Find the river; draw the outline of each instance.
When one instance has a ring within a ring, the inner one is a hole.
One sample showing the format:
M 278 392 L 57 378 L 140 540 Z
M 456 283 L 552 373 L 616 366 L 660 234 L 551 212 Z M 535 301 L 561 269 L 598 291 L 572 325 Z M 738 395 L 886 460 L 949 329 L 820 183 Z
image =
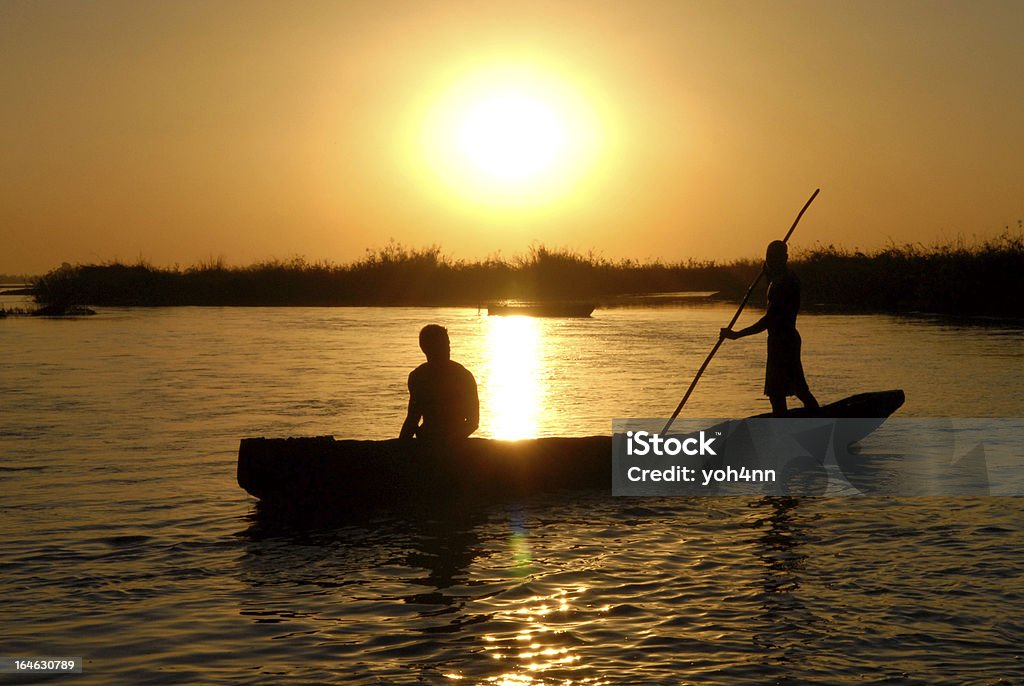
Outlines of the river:
M 1024 501 L 1019 498 L 615 498 L 599 493 L 531 499 L 475 509 L 456 520 L 383 516 L 307 531 L 267 525 L 235 480 L 237 442 L 244 436 L 332 435 L 350 438 L 395 437 L 405 414 L 407 372 L 422 361 L 416 332 L 430 321 L 449 327 L 453 357 L 475 373 L 481 396 L 481 437 L 609 434 L 613 417 L 667 417 L 733 310 L 725 305 L 684 307 L 600 309 L 586 321 L 486 317 L 472 309 L 391 308 L 106 308 L 94 317 L 60 320 L 13 317 L 0 321 L 0 591 L 3 601 L 0 655 L 81 656 L 83 674 L 32 678 L 80 684 L 410 683 L 507 684 L 1021 683 L 1024 675 Z M 808 381 L 822 403 L 863 391 L 903 387 L 908 398 L 900 417 L 1024 417 L 1024 328 L 883 315 L 803 314 L 800 321 Z M 685 410 L 688 417 L 741 417 L 770 409 L 762 396 L 764 339 L 726 342 Z M 0 683 L 24 683 L 26 676 L 6 674 Z

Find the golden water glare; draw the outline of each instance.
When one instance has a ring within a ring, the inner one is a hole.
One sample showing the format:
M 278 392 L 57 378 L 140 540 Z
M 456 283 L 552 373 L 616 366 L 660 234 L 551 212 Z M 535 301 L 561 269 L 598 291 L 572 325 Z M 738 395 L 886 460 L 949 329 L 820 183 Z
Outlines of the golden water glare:
M 479 378 L 482 400 L 483 433 L 499 439 L 514 440 L 537 436 L 546 398 L 545 330 L 541 321 L 530 317 L 486 317 Z M 550 680 L 550 671 L 580 663 L 581 658 L 572 646 L 560 645 L 561 623 L 574 611 L 579 599 L 589 589 L 581 586 L 576 588 L 563 588 L 545 596 L 535 596 L 516 602 L 501 614 L 527 626 L 514 634 L 482 636 L 486 652 L 495 660 L 509 665 L 501 674 L 486 678 L 482 683 L 498 686 L 540 686 L 546 684 L 590 684 L 597 686 L 609 683 L 600 677 Z M 507 549 L 517 574 L 528 575 L 534 570 L 528 530 L 520 517 L 512 515 Z M 444 675 L 450 680 L 459 681 L 466 677 L 456 672 Z M 588 609 L 604 614 L 609 606 Z
M 489 634 L 483 636 L 486 651 L 496 660 L 510 662 L 510 669 L 502 674 L 486 678 L 484 683 L 500 686 L 555 684 L 608 684 L 602 677 L 590 677 L 568 680 L 563 679 L 549 680 L 545 672 L 577 663 L 582 659 L 571 646 L 559 645 L 563 632 L 555 622 L 563 620 L 581 605 L 580 598 L 589 590 L 585 585 L 573 588 L 561 588 L 546 596 L 534 596 L 526 599 L 500 614 L 521 623 L 526 622 L 529 626 L 514 634 L 501 636 Z M 449 678 L 461 678 L 453 673 Z
M 496 439 L 515 440 L 537 436 L 545 401 L 546 389 L 543 380 L 543 352 L 544 334 L 538 320 L 528 317 L 487 317 L 483 356 L 484 364 L 479 380 L 482 390 L 482 432 Z

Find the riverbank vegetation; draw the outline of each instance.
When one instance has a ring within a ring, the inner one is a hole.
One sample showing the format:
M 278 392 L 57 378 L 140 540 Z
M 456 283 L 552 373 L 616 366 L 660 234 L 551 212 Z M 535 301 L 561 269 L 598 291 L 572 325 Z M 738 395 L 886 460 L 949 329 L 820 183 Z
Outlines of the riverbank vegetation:
M 452 259 L 435 246 L 418 250 L 391 243 L 349 264 L 339 265 L 296 258 L 286 261 L 265 261 L 245 267 L 229 267 L 219 260 L 187 268 L 158 268 L 146 263 L 63 266 L 34 281 L 35 300 L 44 305 L 164 306 L 169 305 L 448 305 L 477 306 L 494 300 L 586 300 L 607 305 L 621 296 L 689 291 L 715 292 L 725 299 L 739 299 L 762 267 L 759 259 L 720 263 L 691 260 L 681 263 L 614 261 L 595 255 L 537 246 L 524 256 L 512 258 L 494 257 L 474 262 Z M 1007 234 L 978 245 L 955 244 L 928 248 L 917 245 L 895 246 L 869 253 L 822 245 L 792 256 L 791 265 L 802 281 L 805 306 L 821 305 L 855 310 L 900 312 L 913 311 L 955 315 L 1024 316 L 1018 287 L 1024 268 L 1024 237 Z M 754 300 L 763 302 L 763 288 L 759 288 Z

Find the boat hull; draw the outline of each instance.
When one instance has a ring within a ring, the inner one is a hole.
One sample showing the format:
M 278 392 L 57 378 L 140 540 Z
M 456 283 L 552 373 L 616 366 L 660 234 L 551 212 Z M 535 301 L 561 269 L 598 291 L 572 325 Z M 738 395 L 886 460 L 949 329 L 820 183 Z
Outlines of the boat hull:
M 520 316 L 566 318 L 589 318 L 595 308 L 594 304 L 580 303 L 542 303 L 530 305 L 507 305 L 493 304 L 488 306 L 488 316 Z
M 338 440 L 327 436 L 306 438 L 245 438 L 239 446 L 237 479 L 240 486 L 264 503 L 298 507 L 327 506 L 355 510 L 376 507 L 388 508 L 420 502 L 434 503 L 454 500 L 520 497 L 539 493 L 586 489 L 612 491 L 612 436 L 542 438 L 514 441 L 472 438 L 453 446 L 442 447 L 414 440 Z M 858 432 L 844 437 L 852 443 L 871 432 L 904 403 L 902 390 L 859 394 L 811 412 L 801 409 L 791 411 L 789 417 L 858 419 L 848 424 Z

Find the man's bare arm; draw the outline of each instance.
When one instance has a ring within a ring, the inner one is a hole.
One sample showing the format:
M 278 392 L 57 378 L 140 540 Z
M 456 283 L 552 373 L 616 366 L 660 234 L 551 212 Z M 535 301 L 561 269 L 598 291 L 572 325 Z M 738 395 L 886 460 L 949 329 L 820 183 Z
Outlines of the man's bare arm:
M 410 398 L 406 419 L 403 423 L 400 433 L 399 439 L 409 439 L 414 438 L 419 427 L 419 423 L 422 417 L 422 413 L 412 398 Z
M 722 328 L 720 334 L 722 338 L 733 340 L 760 333 L 767 330 L 769 318 L 767 314 L 752 325 L 742 330 L 736 331 L 726 328 Z
M 465 430 L 464 436 L 467 437 L 475 431 L 479 426 L 479 400 L 477 387 L 475 381 L 471 375 L 470 380 L 472 390 L 469 394 Z

